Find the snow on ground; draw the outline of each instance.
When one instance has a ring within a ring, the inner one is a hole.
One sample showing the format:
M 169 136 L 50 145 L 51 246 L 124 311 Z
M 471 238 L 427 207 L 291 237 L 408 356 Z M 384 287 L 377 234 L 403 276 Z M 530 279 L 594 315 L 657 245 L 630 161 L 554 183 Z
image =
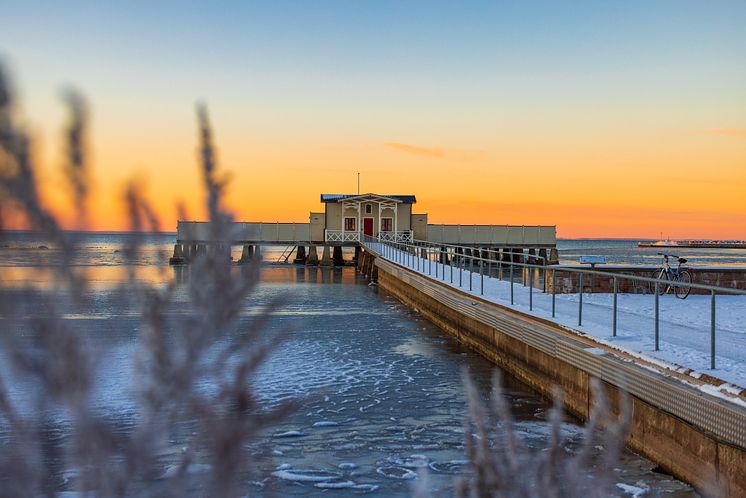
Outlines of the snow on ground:
M 612 335 L 613 294 L 583 294 L 582 325 L 578 325 L 579 294 L 556 294 L 556 318 L 552 318 L 552 296 L 534 288 L 532 309 L 530 309 L 530 288 L 518 282 L 513 284 L 514 304 L 510 305 L 510 282 L 485 276 L 482 283 L 478 270 L 471 274 L 467 269 L 461 270 L 461 285 L 459 285 L 459 269 L 410 255 L 403 263 L 418 273 L 435 278 L 437 268 L 437 279 L 462 291 L 543 319 L 550 320 L 575 332 L 592 337 L 599 342 L 667 369 L 674 370 L 697 379 L 704 373 L 732 384 L 717 389 L 712 386 L 696 386 L 710 393 L 734 402 L 730 396 L 723 395 L 720 391 L 737 394 L 746 386 L 746 295 L 717 295 L 716 300 L 716 332 L 715 351 L 716 369 L 710 369 L 710 340 L 711 299 L 709 295 L 691 295 L 684 301 L 669 294 L 659 297 L 659 350 L 655 352 L 655 295 L 618 294 L 617 335 Z M 380 244 L 371 244 L 371 248 L 377 251 L 381 250 Z M 469 276 L 473 285 L 469 291 Z M 417 271 L 417 259 L 421 265 Z

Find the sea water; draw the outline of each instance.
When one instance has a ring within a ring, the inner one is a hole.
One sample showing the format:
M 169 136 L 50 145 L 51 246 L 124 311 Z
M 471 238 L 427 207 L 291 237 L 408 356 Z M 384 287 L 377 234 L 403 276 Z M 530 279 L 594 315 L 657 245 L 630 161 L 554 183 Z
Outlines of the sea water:
M 412 485 L 424 469 L 428 471 L 431 486 L 450 496 L 455 476 L 468 474 L 462 426 L 466 403 L 460 372 L 466 367 L 482 392 L 488 391 L 494 366 L 453 339 L 350 268 L 337 269 L 268 264 L 261 267 L 261 283 L 242 308 L 242 322 L 246 324 L 268 303 L 279 298 L 282 306 L 273 311 L 261 334 L 266 337 L 285 336 L 259 371 L 253 383 L 262 405 L 270 408 L 285 400 L 301 399 L 301 407 L 269 428 L 252 446 L 257 466 L 243 481 L 247 495 L 307 496 L 330 495 L 411 496 Z M 79 235 L 80 251 L 75 263 L 90 278 L 92 298 L 85 309 L 68 309 L 66 320 L 100 351 L 94 406 L 116 421 L 125 432 L 132 427 L 138 410 L 132 400 L 135 358 L 141 326 L 136 305 L 124 295 L 127 266 L 121 251 L 129 236 Z M 38 304 L 53 282 L 49 269 L 59 261 L 55 248 L 28 234 L 3 240 L 0 250 L 0 298 L 19 302 L 18 315 L 32 317 Z M 626 450 L 616 471 L 617 496 L 646 492 L 650 495 L 693 496 L 691 488 L 654 469 L 656 465 Z M 506 394 L 516 420 L 515 429 L 535 451 L 547 446 L 549 439 L 546 417 L 550 404 L 521 383 L 505 375 Z M 189 278 L 189 267 L 169 267 L 162 256 L 173 244 L 172 234 L 150 240 L 135 263 L 139 277 L 156 285 L 175 279 L 182 284 Z M 577 420 L 568 416 L 562 426 L 567 452 L 577 448 L 583 434 Z M 69 428 L 63 416 L 58 417 L 53 444 L 64 444 Z M 68 471 L 60 462 L 50 462 L 50 469 L 60 474 L 61 490 L 73 489 L 74 483 L 61 478 Z M 23 408 L 25 394 L 22 385 L 9 385 L 10 397 Z M 23 334 L 22 324 L 1 320 L 4 333 Z M 0 371 L 7 380 L 8 359 L 0 353 Z M 169 313 L 179 313 L 187 300 L 177 301 Z M 0 439 L 8 437 L 8 428 L 0 418 Z M 194 473 L 201 470 L 198 454 Z M 169 473 L 169 462 L 164 462 L 164 475 Z M 264 251 L 265 258 L 271 260 L 272 251 Z

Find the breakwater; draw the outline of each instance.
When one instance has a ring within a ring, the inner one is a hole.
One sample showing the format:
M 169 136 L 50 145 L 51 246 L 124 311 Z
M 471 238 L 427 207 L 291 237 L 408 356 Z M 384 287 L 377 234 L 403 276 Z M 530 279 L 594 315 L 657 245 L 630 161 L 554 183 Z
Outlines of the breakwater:
M 655 366 L 630 358 L 587 337 L 577 335 L 555 324 L 465 293 L 377 256 L 375 252 L 367 251 L 359 260 L 360 269 L 377 280 L 380 286 L 447 332 L 538 391 L 548 396 L 557 384 L 564 390 L 566 408 L 581 418 L 588 418 L 594 402 L 590 388 L 590 379 L 596 377 L 603 381 L 607 393 L 614 400 L 622 389 L 631 395 L 632 423 L 628 446 L 659 464 L 662 469 L 692 484 L 705 496 L 746 496 L 746 408 L 706 394 L 656 370 Z

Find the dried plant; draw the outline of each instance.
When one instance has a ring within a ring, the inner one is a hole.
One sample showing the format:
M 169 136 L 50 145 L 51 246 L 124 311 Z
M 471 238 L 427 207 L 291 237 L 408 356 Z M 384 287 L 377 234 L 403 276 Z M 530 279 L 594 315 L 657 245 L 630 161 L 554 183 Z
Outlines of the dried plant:
M 136 262 L 149 233 L 161 230 L 159 221 L 138 183 L 130 182 L 123 196 L 133 236 L 124 251 L 129 275 L 124 296 L 133 296 L 141 313 L 136 386 L 136 419 L 132 428 L 123 432 L 116 421 L 92 409 L 93 384 L 99 365 L 84 337 L 63 318 L 62 297 L 71 296 L 76 307 L 86 305 L 88 282 L 73 264 L 77 247 L 43 203 L 39 193 L 30 135 L 19 125 L 8 80 L 0 66 L 0 230 L 4 226 L 2 216 L 8 212 L 21 213 L 29 225 L 56 246 L 61 257 L 55 269 L 55 285 L 29 320 L 15 314 L 23 302 L 0 301 L 1 316 L 22 321 L 25 334 L 2 333 L 3 345 L 14 367 L 12 380 L 0 378 L 0 426 L 5 425 L 9 435 L 0 455 L 0 497 L 54 496 L 66 487 L 56 479 L 50 461 L 60 460 L 77 475 L 71 487 L 83 496 L 235 496 L 242 492 L 242 478 L 252 471 L 253 457 L 249 444 L 275 420 L 295 407 L 287 403 L 271 411 L 260 408 L 251 385 L 252 376 L 277 341 L 260 341 L 266 313 L 239 331 L 238 315 L 258 282 L 256 262 L 237 274 L 230 265 L 231 215 L 222 204 L 226 179 L 218 170 L 210 123 L 205 106 L 198 106 L 199 156 L 206 194 L 211 243 L 210 250 L 194 258 L 188 270 L 187 304 L 179 303 L 182 314 L 167 313 L 176 300 L 177 285 L 153 286 L 138 279 Z M 561 397 L 558 392 L 550 415 L 551 445 L 544 453 L 531 452 L 512 429 L 512 419 L 496 376 L 489 407 L 485 407 L 467 374 L 463 375 L 470 411 L 464 422 L 467 452 L 474 473 L 456 484 L 458 496 L 491 497 L 538 496 L 546 497 L 605 496 L 612 467 L 621 450 L 628 421 L 625 399 L 620 402 L 622 418 L 613 421 L 602 390 L 594 383 L 596 406 L 587 428 L 585 443 L 575 455 L 566 455 L 560 435 Z M 86 142 L 88 110 L 82 95 L 69 91 L 65 99 L 71 114 L 66 130 L 66 159 L 63 166 L 73 194 L 72 201 L 82 225 L 87 219 L 86 202 L 90 189 Z M 33 410 L 16 407 L 5 389 L 5 382 L 22 379 L 35 394 Z M 62 445 L 49 436 L 55 431 L 47 414 L 50 407 L 65 410 L 71 421 L 70 437 Z M 591 466 L 592 442 L 603 425 L 604 459 Z M 175 459 L 165 463 L 162 455 L 177 440 L 182 450 Z M 190 471 L 198 463 L 203 471 L 196 480 Z M 426 496 L 428 479 L 423 477 L 419 495 Z M 164 475 L 164 463 L 172 464 Z
M 474 383 L 465 371 L 463 378 L 469 406 L 464 428 L 468 460 L 473 471 L 472 476 L 458 478 L 455 492 L 459 497 L 494 498 L 534 497 L 553 498 L 584 496 L 588 498 L 609 496 L 612 482 L 614 465 L 618 462 L 628 430 L 630 411 L 627 395 L 623 394 L 619 401 L 619 417 L 613 416 L 600 382 L 595 378 L 592 383 L 594 407 L 585 429 L 581 447 L 576 452 L 567 452 L 561 435 L 562 413 L 562 395 L 560 389 L 555 389 L 554 404 L 548 415 L 550 434 L 549 446 L 541 451 L 531 450 L 513 428 L 513 420 L 500 386 L 502 381 L 498 372 L 494 375 L 489 405 L 485 406 Z M 593 458 L 597 447 L 603 447 L 601 459 Z
M 13 363 L 12 379 L 0 379 L 0 425 L 7 424 L 9 439 L 0 455 L 0 496 L 53 496 L 62 489 L 49 462 L 58 459 L 77 474 L 72 487 L 84 496 L 234 496 L 241 492 L 241 477 L 252 471 L 252 456 L 248 444 L 271 422 L 293 408 L 287 403 L 270 411 L 259 406 L 251 385 L 251 377 L 276 342 L 259 340 L 264 316 L 254 320 L 248 328 L 237 330 L 239 313 L 258 281 L 257 264 L 232 272 L 229 255 L 231 217 L 221 202 L 225 181 L 219 177 L 206 109 L 198 107 L 200 147 L 199 154 L 207 197 L 207 210 L 212 229 L 210 250 L 194 259 L 188 270 L 188 304 L 180 303 L 182 314 L 167 313 L 176 298 L 177 285 L 154 286 L 137 279 L 135 264 L 128 265 L 127 296 L 134 296 L 141 311 L 140 345 L 137 360 L 136 420 L 132 429 L 123 432 L 116 421 L 92 409 L 93 386 L 99 364 L 84 337 L 64 319 L 60 304 L 64 296 L 72 297 L 74 306 L 85 305 L 88 282 L 73 264 L 77 249 L 54 215 L 44 206 L 38 188 L 30 138 L 18 123 L 7 78 L 0 67 L 0 215 L 11 210 L 22 214 L 29 226 L 55 245 L 62 259 L 55 269 L 55 286 L 42 297 L 43 303 L 30 319 L 13 315 L 22 302 L 2 301 L 2 318 L 22 321 L 24 334 L 3 333 L 4 346 Z M 84 99 L 77 92 L 67 92 L 66 100 L 71 116 L 65 132 L 67 153 L 64 167 L 79 220 L 87 220 L 86 201 L 89 191 L 89 171 L 85 146 L 88 115 Z M 160 231 L 158 219 L 137 183 L 129 184 L 124 197 L 131 228 L 135 235 L 123 252 L 130 263 L 136 262 L 148 233 Z M 52 441 L 48 408 L 62 409 L 70 416 L 70 438 L 63 444 Z M 3 384 L 23 380 L 35 394 L 33 411 L 15 407 Z M 164 462 L 162 453 L 177 441 L 182 450 L 175 461 Z M 198 463 L 204 471 L 196 481 L 189 469 Z M 171 464 L 171 471 L 164 474 L 165 464 Z

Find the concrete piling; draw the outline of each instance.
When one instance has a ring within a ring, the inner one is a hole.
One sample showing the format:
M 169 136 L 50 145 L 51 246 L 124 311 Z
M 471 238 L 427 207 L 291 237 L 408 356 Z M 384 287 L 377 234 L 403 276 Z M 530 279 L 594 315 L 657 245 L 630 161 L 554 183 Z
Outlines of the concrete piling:
M 319 260 L 317 251 L 317 247 L 314 245 L 310 245 L 308 251 L 308 253 L 306 259 L 306 264 L 309 265 L 317 265 L 319 264 Z
M 549 258 L 549 264 L 558 264 L 559 262 L 558 252 L 556 248 L 557 247 L 554 247 L 550 249 Z
M 183 251 L 183 245 L 178 243 L 174 244 L 174 249 L 173 256 L 169 260 L 169 265 L 174 265 L 183 264 L 187 262 Z
M 529 248 L 528 253 L 528 263 L 531 264 L 536 264 L 535 251 L 535 249 L 533 248 Z
M 294 260 L 293 261 L 294 264 L 305 264 L 307 256 L 306 257 L 306 253 L 305 246 L 302 246 L 302 245 L 297 247 L 296 252 L 296 256 Z
M 254 255 L 254 247 L 248 244 L 244 244 L 242 250 L 241 257 L 238 262 L 240 264 L 247 264 L 253 259 Z
M 333 265 L 333 261 L 330 254 L 330 247 L 328 246 L 324 246 L 323 249 L 322 254 L 322 258 L 320 262 L 320 266 L 331 266 Z
M 448 254 L 446 248 L 441 246 L 439 249 L 439 262 L 444 265 L 448 265 Z
M 333 251 L 333 265 L 336 266 L 344 266 L 344 261 L 342 247 L 340 246 L 334 246 Z

